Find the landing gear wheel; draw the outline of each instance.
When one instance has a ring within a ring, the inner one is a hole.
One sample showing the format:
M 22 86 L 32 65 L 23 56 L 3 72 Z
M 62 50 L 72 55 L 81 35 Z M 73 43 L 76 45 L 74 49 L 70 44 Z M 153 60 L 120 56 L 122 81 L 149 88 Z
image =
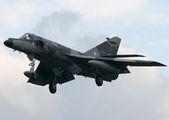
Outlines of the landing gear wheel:
M 103 81 L 101 77 L 102 76 L 96 76 L 95 81 L 97 86 L 102 86 L 103 85 Z
M 57 89 L 57 87 L 55 83 L 53 82 L 49 84 L 49 90 L 52 94 L 56 93 Z
M 30 77 L 34 80 L 38 79 L 37 78 L 37 76 L 35 72 L 33 72 L 31 76 L 33 77 Z

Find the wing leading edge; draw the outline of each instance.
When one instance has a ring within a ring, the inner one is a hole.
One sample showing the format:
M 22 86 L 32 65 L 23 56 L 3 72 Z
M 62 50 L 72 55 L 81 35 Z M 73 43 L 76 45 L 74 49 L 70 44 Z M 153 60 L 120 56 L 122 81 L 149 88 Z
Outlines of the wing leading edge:
M 100 57 L 106 57 L 115 58 L 119 58 L 122 57 L 120 58 L 125 57 L 144 57 L 146 56 L 135 54 L 130 54 L 126 55 L 104 55 Z
M 167 66 L 163 64 L 155 61 L 141 60 L 132 60 L 118 59 L 114 59 L 114 63 L 115 62 L 121 65 L 135 66 Z

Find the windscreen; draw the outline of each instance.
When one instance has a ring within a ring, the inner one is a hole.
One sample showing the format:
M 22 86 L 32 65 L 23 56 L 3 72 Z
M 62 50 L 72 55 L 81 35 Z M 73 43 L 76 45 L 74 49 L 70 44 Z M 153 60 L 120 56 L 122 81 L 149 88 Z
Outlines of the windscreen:
M 26 33 L 19 38 L 20 39 L 33 39 L 31 34 L 27 33 Z
M 35 40 L 42 40 L 42 37 L 35 35 L 36 34 L 31 34 L 32 38 Z
M 25 39 L 30 40 L 28 39 L 38 40 L 42 40 L 42 37 L 36 35 L 34 34 L 26 33 L 19 38 L 20 39 Z

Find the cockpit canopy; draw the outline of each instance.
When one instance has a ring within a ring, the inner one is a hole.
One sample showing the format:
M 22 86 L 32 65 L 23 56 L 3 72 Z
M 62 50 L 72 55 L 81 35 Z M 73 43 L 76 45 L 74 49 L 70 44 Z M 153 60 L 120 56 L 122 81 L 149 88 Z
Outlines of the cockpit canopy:
M 36 35 L 34 34 L 26 33 L 19 38 L 20 39 L 29 39 L 27 40 L 31 39 L 38 40 L 42 40 L 42 37 Z

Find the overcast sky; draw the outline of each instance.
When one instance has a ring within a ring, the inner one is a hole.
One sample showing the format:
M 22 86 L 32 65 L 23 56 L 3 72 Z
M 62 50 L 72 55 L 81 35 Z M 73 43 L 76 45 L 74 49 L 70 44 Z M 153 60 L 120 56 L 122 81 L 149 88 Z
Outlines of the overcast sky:
M 47 119 L 53 120 L 57 119 L 64 120 L 70 119 L 91 120 L 95 119 L 100 120 L 106 119 L 107 120 L 129 120 L 133 119 L 142 120 L 169 120 L 169 68 L 160 68 L 154 67 L 148 68 L 134 67 L 129 67 L 132 74 L 122 75 L 115 81 L 110 82 L 112 83 L 104 82 L 103 87 L 96 87 L 94 79 L 86 78 L 80 76 L 76 76 L 76 80 L 58 86 L 57 94 L 51 95 L 48 90 L 48 86 L 42 87 L 27 83 L 27 78 L 22 74 L 31 68 L 27 65 L 30 63 L 25 54 L 11 51 L 13 50 L 6 48 L 3 44 L 3 42 L 10 37 L 17 38 L 26 32 L 31 32 L 46 38 L 80 51 L 84 52 L 102 42 L 106 40 L 105 37 L 111 37 L 115 35 L 121 36 L 122 40 L 118 54 L 129 53 L 145 54 L 147 59 L 161 62 L 169 66 L 169 57 L 168 53 L 169 49 L 169 37 L 168 33 L 169 29 L 169 2 L 166 0 L 157 1 L 157 0 L 87 0 L 84 1 L 80 0 L 48 0 L 19 0 L 15 1 L 7 0 L 0 0 L 0 6 L 0 64 L 1 68 L 0 73 L 0 119 L 10 120 L 13 119 L 23 119 L 27 120 L 31 119 L 35 120 L 40 119 L 44 120 Z

